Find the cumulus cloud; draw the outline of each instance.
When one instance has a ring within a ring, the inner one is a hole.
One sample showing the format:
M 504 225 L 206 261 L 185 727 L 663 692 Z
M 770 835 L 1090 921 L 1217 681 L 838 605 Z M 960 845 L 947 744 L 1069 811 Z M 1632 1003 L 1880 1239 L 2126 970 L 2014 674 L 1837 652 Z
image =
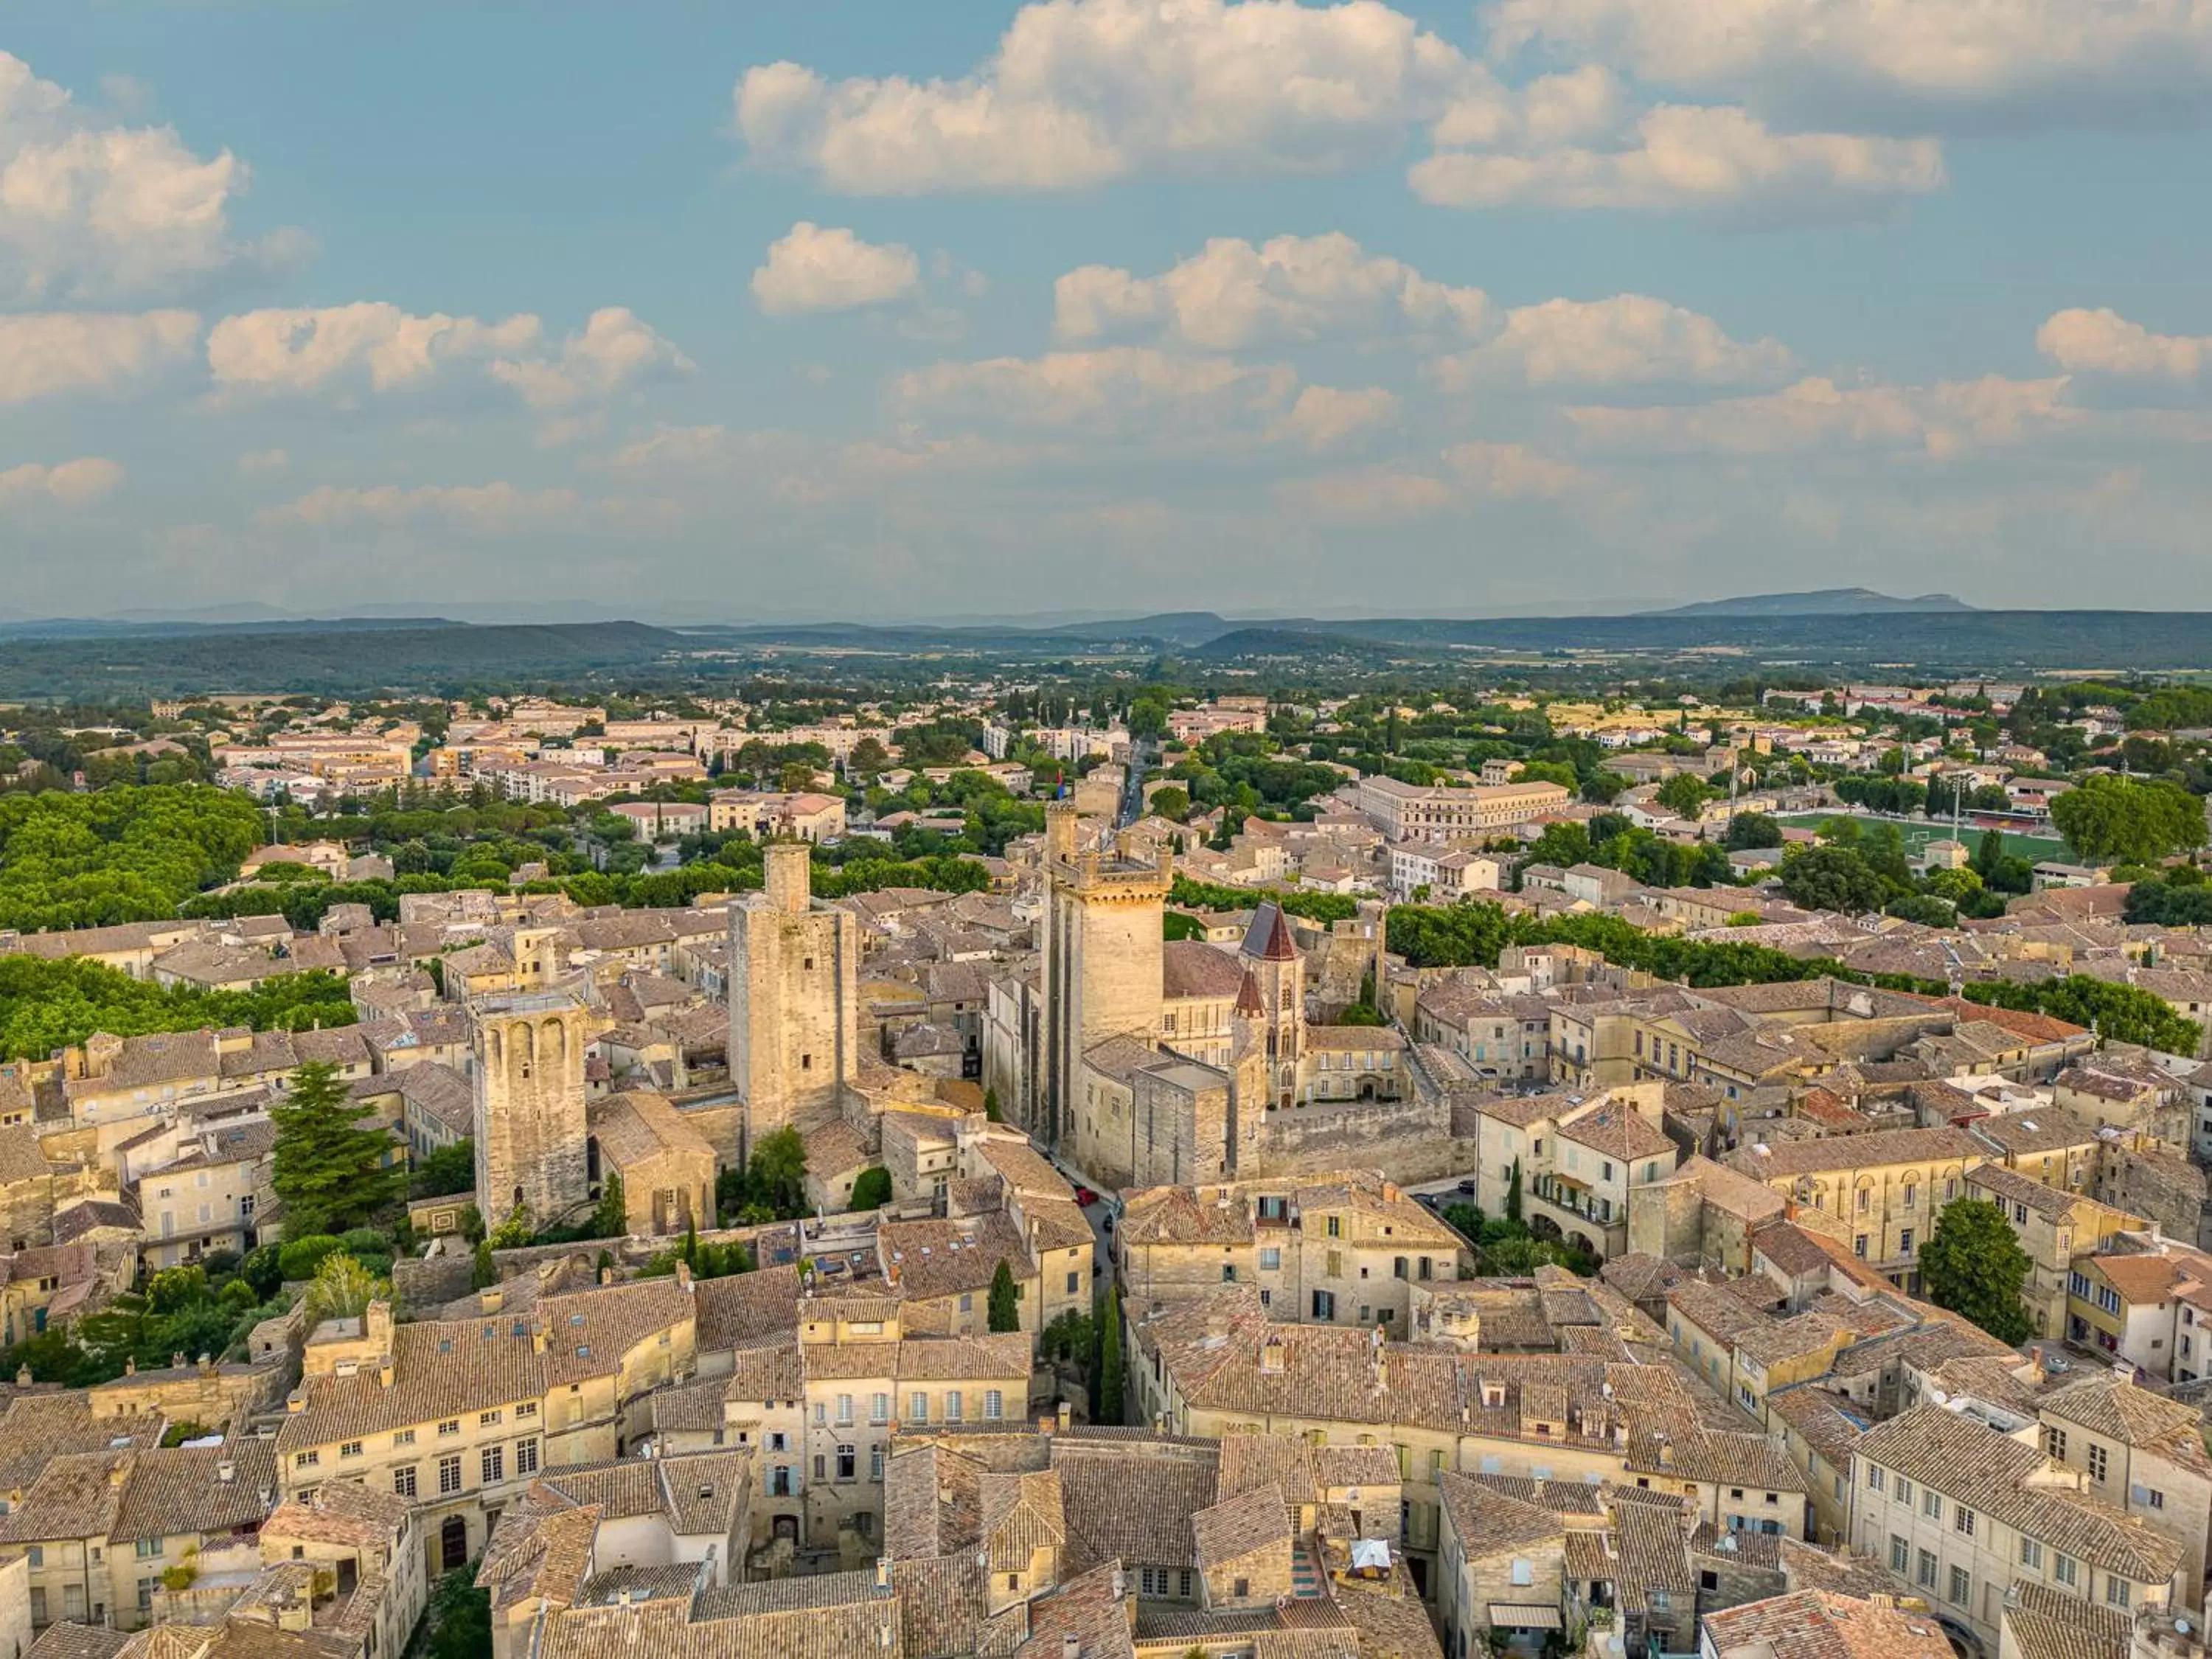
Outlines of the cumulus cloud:
M 2212 360 L 2212 337 L 2159 335 L 2107 308 L 2090 309 L 2074 308 L 2056 313 L 2039 329 L 2036 343 L 2041 351 L 2069 373 L 2192 382 Z
M 2043 124 L 2115 112 L 2136 118 L 2163 102 L 2203 106 L 2212 91 L 2212 11 L 2190 0 L 1491 0 L 1492 47 L 1502 55 L 1533 46 L 1544 54 L 1620 65 L 1646 82 L 1738 99 L 1770 112 L 1799 108 L 1878 124 L 1888 118 L 1916 126 L 2028 116 Z
M 1077 430 L 1102 435 L 1134 433 L 1212 433 L 1263 424 L 1288 410 L 1297 379 L 1286 367 L 1242 365 L 1223 357 L 1178 356 L 1145 347 L 1111 347 L 1099 349 L 937 364 L 902 374 L 891 386 L 892 403 L 905 413 L 958 423 Z
M 595 310 L 582 333 L 570 333 L 556 353 L 533 359 L 503 359 L 492 364 L 491 374 L 515 389 L 531 408 L 543 411 L 564 409 L 587 399 L 609 396 L 637 383 L 692 372 L 696 366 L 669 342 L 623 307 Z
M 1615 144 L 1597 148 L 1571 143 L 1514 150 L 1445 149 L 1413 165 L 1407 176 L 1417 194 L 1435 205 L 1470 208 L 1514 206 L 1692 212 L 1738 221 L 1775 222 L 1863 217 L 1887 210 L 1899 198 L 1938 190 L 1946 178 L 1941 147 L 1933 140 L 1832 132 L 1779 132 L 1740 107 L 1668 105 L 1644 112 Z
M 542 328 L 537 317 L 522 313 L 493 323 L 438 313 L 414 316 L 389 303 L 364 301 L 333 307 L 263 309 L 222 319 L 209 334 L 209 368 L 219 388 L 295 393 L 315 392 L 336 383 L 362 380 L 379 392 L 422 380 L 445 364 L 526 350 L 537 343 Z
M 233 237 L 228 210 L 247 183 L 247 168 L 227 151 L 208 159 L 193 154 L 173 128 L 115 125 L 76 106 L 65 88 L 38 77 L 23 60 L 0 52 L 0 289 L 33 301 L 58 298 L 98 301 L 168 291 L 243 262 L 276 262 L 298 251 L 297 233 L 283 233 L 256 245 Z
M 1773 393 L 1690 406 L 1640 407 L 1583 406 L 1565 410 L 1584 440 L 1600 447 L 1659 453 L 1770 456 L 1826 448 L 1917 449 L 1942 460 L 1971 446 L 2006 444 L 2068 423 L 2079 415 L 2064 403 L 2065 379 L 2016 380 L 1990 375 L 1973 381 L 1942 382 L 1928 387 L 1881 385 L 1841 388 L 1827 378 L 1807 378 Z
M 169 310 L 141 313 L 52 313 L 0 316 L 0 404 L 16 404 L 53 394 L 82 391 L 112 391 L 190 358 L 198 338 L 200 319 L 190 311 Z
M 504 481 L 474 486 L 386 485 L 361 488 L 321 486 L 287 503 L 263 510 L 256 519 L 264 527 L 328 530 L 431 522 L 484 532 L 574 520 L 585 505 L 575 490 L 563 488 L 529 490 Z
M 807 170 L 836 190 L 863 194 L 1079 189 L 1143 172 L 1302 173 L 1333 170 L 1389 154 L 1412 124 L 1439 112 L 1468 66 L 1460 51 L 1377 0 L 1310 6 L 1291 0 L 1046 0 L 1021 7 L 990 59 L 960 79 L 856 78 L 834 82 L 792 62 L 750 68 L 735 87 L 736 125 L 758 163 Z
M 1442 513 L 1459 504 L 1459 493 L 1452 483 L 1432 476 L 1389 465 L 1376 465 L 1281 481 L 1275 491 L 1279 502 L 1297 514 L 1340 523 L 1384 523 L 1425 518 Z
M 125 477 L 123 466 L 110 459 L 94 457 L 78 459 L 51 465 L 30 462 L 0 471 L 0 507 L 46 503 L 70 507 L 81 506 L 112 492 Z
M 1508 380 L 1534 386 L 1683 383 L 1716 385 L 1773 383 L 1792 363 L 1788 349 L 1769 337 L 1747 343 L 1732 338 L 1713 319 L 1648 295 L 1623 295 L 1592 302 L 1557 298 L 1507 312 L 1497 335 L 1479 347 L 1437 359 L 1430 367 L 1431 376 L 1445 391 L 1463 392 L 1482 382 Z
M 772 314 L 842 311 L 889 303 L 906 297 L 918 288 L 921 264 L 913 250 L 901 244 L 870 245 L 848 228 L 821 227 L 802 220 L 769 248 L 765 264 L 753 271 L 750 287 L 761 310 Z
M 1480 289 L 1433 282 L 1397 258 L 1367 252 L 1349 235 L 1335 232 L 1311 237 L 1281 235 L 1256 246 L 1243 239 L 1218 238 L 1158 276 L 1139 278 L 1124 269 L 1091 264 L 1065 274 L 1054 284 L 1054 329 L 1062 340 L 1084 341 L 1131 332 L 1158 333 L 1210 349 L 1229 350 L 1261 342 L 1309 341 L 1327 334 L 1372 333 L 1410 328 L 1471 336 L 1482 331 L 1492 307 Z
M 1401 400 L 1393 393 L 1379 386 L 1351 391 L 1310 384 L 1302 389 L 1288 413 L 1273 428 L 1271 434 L 1316 452 L 1334 448 L 1361 434 L 1391 426 L 1397 418 Z

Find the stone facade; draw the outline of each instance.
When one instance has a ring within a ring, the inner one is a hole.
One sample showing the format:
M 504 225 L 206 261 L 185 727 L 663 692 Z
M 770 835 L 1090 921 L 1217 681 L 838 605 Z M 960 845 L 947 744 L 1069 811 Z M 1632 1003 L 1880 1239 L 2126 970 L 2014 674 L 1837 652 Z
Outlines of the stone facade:
M 473 1123 L 477 1191 L 480 1207 L 495 1224 L 518 1208 L 540 1225 L 556 1224 L 589 1202 L 585 1050 L 599 1019 L 575 993 L 565 989 L 495 1000 L 476 1006 L 471 1021 Z
M 809 848 L 802 843 L 773 843 L 764 849 L 765 890 L 731 907 L 729 1070 L 744 1103 L 738 1158 L 748 1158 L 758 1138 L 787 1125 L 805 1126 L 837 1115 L 854 1087 L 859 1062 L 857 972 L 860 956 L 856 919 L 848 912 L 811 903 Z

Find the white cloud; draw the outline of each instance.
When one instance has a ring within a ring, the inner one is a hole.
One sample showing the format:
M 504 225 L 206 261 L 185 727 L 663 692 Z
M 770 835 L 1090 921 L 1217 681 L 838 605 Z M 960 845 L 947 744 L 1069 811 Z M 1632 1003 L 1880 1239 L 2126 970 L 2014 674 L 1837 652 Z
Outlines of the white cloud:
M 609 396 L 637 382 L 691 372 L 696 367 L 669 342 L 624 307 L 605 307 L 592 313 L 582 334 L 570 334 L 552 356 L 525 360 L 502 360 L 492 364 L 492 376 L 514 387 L 530 407 L 540 410 L 560 410 L 589 398 Z
M 1270 434 L 1317 452 L 1338 447 L 1352 438 L 1393 425 L 1398 416 L 1401 400 L 1391 392 L 1377 387 L 1350 391 L 1311 384 L 1303 388 L 1289 412 L 1278 422 Z
M 1844 388 L 1825 378 L 1808 378 L 1774 393 L 1691 406 L 1570 408 L 1565 412 L 1585 440 L 1601 447 L 1676 454 L 1715 453 L 1747 457 L 1776 455 L 1827 448 L 1920 449 L 1936 459 L 1947 459 L 1970 446 L 2008 443 L 2071 422 L 2079 414 L 2064 404 L 2065 379 L 2020 381 L 1990 375 L 1974 381 L 1943 382 L 1927 387 L 1881 385 Z
M 28 463 L 0 471 L 0 507 L 44 502 L 73 507 L 85 504 L 109 493 L 120 483 L 125 475 L 121 465 L 105 458 L 82 458 L 52 465 Z
M 0 404 L 21 403 L 44 396 L 76 391 L 110 391 L 189 358 L 197 341 L 200 319 L 190 311 L 169 310 L 143 313 L 53 313 L 0 316 Z
M 1429 367 L 1433 378 L 1447 391 L 1462 392 L 1486 380 L 1510 380 L 1536 386 L 1684 383 L 1719 385 L 1772 383 L 1789 369 L 1792 359 L 1787 349 L 1768 337 L 1745 343 L 1731 337 L 1713 319 L 1648 295 L 1624 295 L 1594 301 L 1555 299 L 1509 311 L 1497 336 L 1477 348 L 1437 359 Z
M 2166 100 L 2203 104 L 2212 91 L 2212 11 L 2196 0 L 1493 0 L 1488 8 L 1493 50 L 1507 53 L 1531 45 L 1547 56 L 1597 60 L 1626 68 L 1644 82 L 1744 100 L 1765 109 L 1796 106 L 1878 121 L 1887 116 L 1916 124 L 2026 115 L 2045 124 L 2099 111 L 2136 118 Z
M 1933 140 L 1831 132 L 1778 132 L 1739 107 L 1668 105 L 1645 111 L 1614 148 L 1568 144 L 1513 151 L 1445 149 L 1413 165 L 1407 176 L 1417 194 L 1435 205 L 1476 208 L 1527 205 L 1561 208 L 1693 212 L 1739 220 L 1783 221 L 1863 217 L 1885 211 L 1899 198 L 1939 189 L 1945 178 L 1941 147 Z
M 911 249 L 901 244 L 873 245 L 861 240 L 850 228 L 825 228 L 801 220 L 769 248 L 766 263 L 753 272 L 750 286 L 760 309 L 771 314 L 842 311 L 889 303 L 914 293 L 919 283 L 920 262 Z
M 1260 341 L 1304 341 L 1330 334 L 1416 328 L 1473 336 L 1480 332 L 1490 317 L 1490 301 L 1480 289 L 1435 283 L 1394 257 L 1368 254 L 1347 234 L 1334 232 L 1313 237 L 1278 236 L 1257 246 L 1242 239 L 1218 238 L 1157 277 L 1136 278 L 1129 270 L 1091 264 L 1065 274 L 1055 283 L 1054 330 L 1063 340 L 1085 341 L 1133 331 L 1161 332 L 1210 349 L 1233 349 Z
M 1461 481 L 1477 494 L 1499 499 L 1556 499 L 1588 483 L 1588 477 L 1579 467 L 1553 459 L 1522 444 L 1479 441 L 1462 443 L 1443 451 L 1443 459 Z
M 240 456 L 237 465 L 240 474 L 244 477 L 258 477 L 278 475 L 289 470 L 291 459 L 289 452 L 282 447 L 246 452 Z
M 2094 310 L 2075 308 L 2055 313 L 2037 331 L 2037 347 L 2067 372 L 2191 381 L 2212 362 L 2212 337 L 2159 335 L 2106 307 Z
M 300 393 L 364 377 L 371 388 L 381 392 L 426 380 L 447 362 L 491 358 L 534 346 L 542 330 L 538 319 L 526 313 L 492 323 L 440 313 L 412 315 L 389 303 L 363 301 L 335 307 L 263 309 L 222 319 L 209 337 L 208 355 L 210 373 L 220 388 Z
M 112 125 L 75 105 L 66 89 L 36 76 L 21 59 L 0 52 L 0 289 L 34 301 L 56 297 L 96 300 L 170 290 L 241 262 L 275 261 L 296 249 L 297 235 L 284 232 L 257 246 L 241 245 L 232 237 L 227 209 L 246 185 L 247 169 L 227 151 L 204 160 L 187 149 L 173 128 Z
M 1300 173 L 1328 171 L 1389 154 L 1413 124 L 1440 111 L 1468 65 L 1457 50 L 1377 0 L 1309 6 L 1289 0 L 1048 0 L 1020 8 L 991 59 L 963 78 L 917 82 L 896 76 L 830 82 L 805 67 L 784 62 L 748 70 L 735 88 L 736 125 L 758 162 L 812 171 L 831 188 L 857 193 L 1077 189 L 1144 172 Z
M 434 522 L 477 531 L 497 531 L 549 522 L 574 522 L 585 506 L 575 490 L 562 488 L 527 491 L 503 480 L 479 486 L 376 486 L 363 488 L 320 486 L 290 502 L 263 510 L 256 518 L 264 527 L 329 529 Z
M 1297 377 L 1282 366 L 1244 366 L 1224 358 L 1176 356 L 1149 348 L 1115 347 L 1095 350 L 1052 353 L 1042 356 L 941 363 L 901 375 L 892 385 L 893 404 L 908 412 L 966 424 L 1072 429 L 1101 434 L 1219 433 L 1270 421 L 1289 409 Z

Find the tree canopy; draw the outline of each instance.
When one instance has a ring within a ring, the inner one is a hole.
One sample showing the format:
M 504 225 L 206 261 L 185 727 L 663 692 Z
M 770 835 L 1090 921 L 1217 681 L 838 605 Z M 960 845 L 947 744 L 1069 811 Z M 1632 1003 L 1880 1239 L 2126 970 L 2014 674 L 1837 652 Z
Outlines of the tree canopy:
M 262 841 L 264 823 L 260 810 L 244 794 L 198 785 L 117 786 L 88 793 L 53 792 L 0 795 L 0 927 L 27 931 L 90 927 L 173 917 L 183 902 L 209 885 L 234 877 L 246 854 Z
M 2079 856 L 2086 860 L 2148 865 L 2205 844 L 2207 830 L 2203 802 L 2172 781 L 2162 779 L 2142 780 L 2109 774 L 2089 776 L 2077 787 L 2057 796 L 2051 804 L 2051 820 Z
M 2021 1301 L 2033 1264 L 1997 1206 L 1982 1200 L 1959 1199 L 1945 1206 L 1934 1229 L 1922 1246 L 1919 1260 L 1923 1283 L 1930 1301 L 1964 1317 L 2003 1343 L 2016 1346 L 2035 1334 Z
M 287 1237 L 337 1233 L 369 1220 L 396 1200 L 404 1171 L 386 1161 L 394 1148 L 392 1139 L 381 1127 L 361 1127 L 374 1109 L 355 1100 L 332 1064 L 312 1061 L 293 1073 L 284 1100 L 270 1109 L 276 1130 L 271 1182 L 283 1206 Z

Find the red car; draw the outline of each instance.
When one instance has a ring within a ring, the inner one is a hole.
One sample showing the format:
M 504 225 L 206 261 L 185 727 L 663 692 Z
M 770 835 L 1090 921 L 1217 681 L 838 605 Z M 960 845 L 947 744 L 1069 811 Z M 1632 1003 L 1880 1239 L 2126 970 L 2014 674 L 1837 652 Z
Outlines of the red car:
M 1098 1202 L 1098 1195 L 1088 1188 L 1078 1186 L 1074 1190 L 1074 1197 L 1079 1206 L 1087 1207 Z

